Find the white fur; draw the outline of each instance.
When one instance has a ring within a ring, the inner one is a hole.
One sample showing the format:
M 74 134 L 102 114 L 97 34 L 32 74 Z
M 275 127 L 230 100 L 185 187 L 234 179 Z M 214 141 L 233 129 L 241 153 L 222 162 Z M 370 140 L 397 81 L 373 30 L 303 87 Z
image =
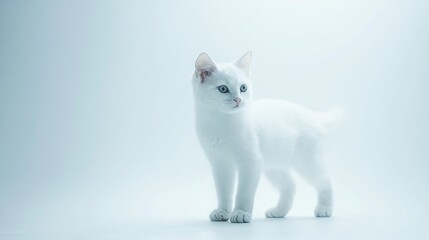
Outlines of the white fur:
M 279 100 L 251 100 L 250 63 L 252 54 L 248 52 L 235 63 L 225 64 L 215 64 L 206 53 L 201 53 L 196 62 L 196 69 L 192 80 L 196 104 L 196 127 L 199 140 L 211 164 L 218 200 L 218 206 L 210 215 L 210 219 L 213 221 L 250 222 L 252 215 L 254 197 L 261 171 L 265 173 L 268 179 L 280 193 L 280 197 L 276 206 L 266 211 L 266 217 L 284 217 L 291 208 L 295 187 L 289 171 L 294 170 L 310 183 L 318 191 L 318 203 L 314 212 L 316 217 L 329 217 L 332 213 L 332 193 L 330 181 L 323 166 L 320 141 L 334 122 L 339 118 L 341 112 L 335 109 L 326 113 L 314 112 L 295 104 Z M 230 93 L 221 93 L 217 88 L 222 85 L 229 87 Z M 235 204 L 233 209 L 233 195 L 237 179 L 238 181 Z M 240 87 L 243 83 L 249 87 L 246 92 L 241 92 Z M 241 99 L 237 107 L 236 98 Z

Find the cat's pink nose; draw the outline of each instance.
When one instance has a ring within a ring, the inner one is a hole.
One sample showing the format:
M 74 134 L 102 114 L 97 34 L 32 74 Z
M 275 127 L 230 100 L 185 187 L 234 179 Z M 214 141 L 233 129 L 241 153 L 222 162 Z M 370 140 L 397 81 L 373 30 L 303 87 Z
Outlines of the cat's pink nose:
M 235 101 L 237 105 L 241 102 L 241 99 L 239 98 L 234 98 L 233 100 Z

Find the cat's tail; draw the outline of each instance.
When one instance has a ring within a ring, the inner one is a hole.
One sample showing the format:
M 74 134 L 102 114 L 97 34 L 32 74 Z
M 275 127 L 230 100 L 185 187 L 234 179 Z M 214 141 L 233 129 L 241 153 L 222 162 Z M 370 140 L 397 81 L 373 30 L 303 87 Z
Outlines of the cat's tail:
M 322 123 L 321 129 L 323 134 L 324 134 L 328 133 L 331 129 L 339 125 L 344 119 L 344 112 L 342 109 L 338 108 L 334 108 L 330 110 L 321 114 L 321 125 Z

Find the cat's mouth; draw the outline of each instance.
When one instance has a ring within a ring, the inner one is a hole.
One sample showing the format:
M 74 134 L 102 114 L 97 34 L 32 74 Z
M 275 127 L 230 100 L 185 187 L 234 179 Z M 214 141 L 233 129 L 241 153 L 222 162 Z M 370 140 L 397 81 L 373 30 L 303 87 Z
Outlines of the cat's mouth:
M 236 110 L 244 108 L 244 106 L 247 104 L 239 103 L 237 104 L 235 104 L 232 109 Z
M 233 103 L 229 102 L 224 104 L 230 105 L 226 107 L 234 112 L 237 111 L 241 109 L 242 109 L 245 104 L 244 104 L 241 102 L 238 103 L 234 102 Z

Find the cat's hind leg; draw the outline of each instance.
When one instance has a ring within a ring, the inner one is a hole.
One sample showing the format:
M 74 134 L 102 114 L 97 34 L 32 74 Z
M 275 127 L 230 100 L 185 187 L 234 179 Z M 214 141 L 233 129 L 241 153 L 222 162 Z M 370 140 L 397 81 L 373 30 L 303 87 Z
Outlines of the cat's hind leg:
M 279 192 L 280 196 L 276 207 L 271 208 L 266 211 L 265 215 L 269 218 L 281 218 L 287 215 L 290 210 L 293 203 L 293 199 L 295 192 L 295 184 L 290 174 L 289 170 L 279 169 L 273 170 L 266 170 L 265 172 L 266 176 L 269 181 Z
M 314 215 L 317 217 L 329 217 L 332 215 L 333 209 L 332 189 L 329 177 L 326 173 L 320 154 L 315 154 L 304 158 L 302 163 L 297 168 L 297 173 L 311 185 L 315 188 L 317 192 L 318 200 L 317 205 L 314 211 Z

